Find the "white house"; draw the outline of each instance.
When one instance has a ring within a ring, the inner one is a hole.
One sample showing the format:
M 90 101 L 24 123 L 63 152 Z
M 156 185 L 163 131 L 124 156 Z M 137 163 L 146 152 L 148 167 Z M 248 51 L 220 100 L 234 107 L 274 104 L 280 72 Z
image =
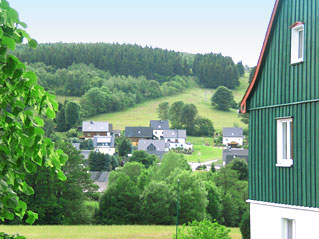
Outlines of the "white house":
M 159 139 L 163 139 L 163 131 L 169 129 L 169 121 L 167 120 L 151 120 L 150 122 L 150 126 L 153 130 L 153 136 Z
M 243 140 L 244 138 L 243 133 L 243 129 L 241 128 L 233 127 L 231 128 L 223 128 L 223 144 L 229 146 L 227 145 L 234 146 L 242 146 L 243 144 Z
M 97 152 L 100 152 L 105 154 L 114 155 L 115 153 L 115 142 L 114 144 L 115 138 L 112 136 L 94 136 L 93 141 L 94 150 Z
M 164 130 L 163 133 L 163 137 L 165 141 L 169 146 L 169 149 L 177 148 L 181 147 L 188 150 L 192 150 L 194 145 L 186 143 L 186 130 L 181 130 L 173 129 L 175 130 L 169 129 L 171 130 Z

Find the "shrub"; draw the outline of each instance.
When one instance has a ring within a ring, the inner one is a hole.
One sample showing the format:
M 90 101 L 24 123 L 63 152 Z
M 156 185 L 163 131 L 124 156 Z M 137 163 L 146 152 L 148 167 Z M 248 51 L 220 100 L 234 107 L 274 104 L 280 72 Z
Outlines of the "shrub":
M 240 225 L 240 229 L 242 236 L 243 239 L 250 239 L 250 213 L 248 209 L 243 215 L 242 218 Z
M 185 224 L 180 228 L 178 230 L 178 238 L 181 239 L 230 239 L 229 232 L 231 231 L 224 226 L 217 223 L 218 222 L 212 223 L 213 222 L 206 220 L 202 220 L 204 221 L 194 221 L 187 226 Z M 173 239 L 177 236 L 174 234 Z

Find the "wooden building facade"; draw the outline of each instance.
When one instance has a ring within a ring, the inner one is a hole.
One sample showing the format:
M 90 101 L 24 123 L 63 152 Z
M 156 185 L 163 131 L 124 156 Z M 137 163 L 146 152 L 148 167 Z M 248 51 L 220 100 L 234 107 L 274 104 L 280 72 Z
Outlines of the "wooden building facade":
M 319 0 L 277 0 L 273 12 L 255 74 L 251 83 L 241 103 L 241 112 L 249 112 L 249 199 L 251 211 L 251 239 L 273 238 L 284 239 L 309 238 L 317 238 L 318 230 L 316 225 L 319 220 L 319 23 Z

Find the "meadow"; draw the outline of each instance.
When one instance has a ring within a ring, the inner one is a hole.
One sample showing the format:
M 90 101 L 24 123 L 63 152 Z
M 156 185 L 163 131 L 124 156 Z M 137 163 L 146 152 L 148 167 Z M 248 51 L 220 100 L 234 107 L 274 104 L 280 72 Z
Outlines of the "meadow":
M 100 239 L 172 239 L 173 233 L 175 233 L 175 226 L 106 226 L 6 226 L 0 225 L 0 231 L 4 231 L 7 233 L 14 234 L 18 233 L 30 239 Z M 231 239 L 241 239 L 241 235 L 238 228 L 231 228 L 231 234 L 230 232 Z
M 232 109 L 228 112 L 221 111 L 214 109 L 211 105 L 210 98 L 216 90 L 210 89 L 205 89 L 197 87 L 183 91 L 185 92 L 172 96 L 164 97 L 144 102 L 124 111 L 104 114 L 101 114 L 90 118 L 90 120 L 101 121 L 107 121 L 113 124 L 114 129 L 124 130 L 126 126 L 149 126 L 149 121 L 153 119 L 158 119 L 157 110 L 158 105 L 163 102 L 168 102 L 171 104 L 177 101 L 182 101 L 196 105 L 200 116 L 208 118 L 213 121 L 214 128 L 218 131 L 222 131 L 222 127 L 232 127 L 235 125 L 246 128 L 247 126 L 241 122 L 236 110 Z M 248 74 L 246 73 L 244 77 L 240 78 L 240 85 L 233 92 L 234 97 L 236 102 L 240 102 L 241 99 L 248 85 Z M 79 102 L 79 98 L 73 97 L 57 96 L 57 100 L 62 103 L 66 99 L 72 99 Z

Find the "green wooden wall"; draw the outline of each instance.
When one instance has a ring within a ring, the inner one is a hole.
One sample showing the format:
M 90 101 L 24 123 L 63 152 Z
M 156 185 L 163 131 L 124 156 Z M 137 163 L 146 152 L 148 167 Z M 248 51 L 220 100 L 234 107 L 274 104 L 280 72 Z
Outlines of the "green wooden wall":
M 319 102 L 314 103 L 310 103 L 294 105 L 287 107 L 279 107 L 260 110 L 255 110 L 250 112 L 249 137 L 250 144 L 249 153 L 249 198 L 253 200 L 311 207 L 319 207 Z M 293 166 L 288 168 L 276 166 L 277 159 L 276 150 L 277 152 L 276 137 L 276 117 L 293 116 Z
M 258 79 L 250 98 L 247 103 L 247 109 L 250 109 L 263 106 L 267 106 L 315 99 L 319 99 L 319 23 L 319 0 L 281 0 L 279 4 L 277 12 L 265 56 Z M 305 43 L 304 62 L 296 65 L 290 65 L 291 37 L 291 30 L 289 27 L 297 21 L 301 21 L 305 22 Z
M 249 151 L 249 199 L 254 200 L 300 206 L 319 207 L 319 0 L 281 0 L 278 9 L 266 52 L 256 84 L 247 102 L 247 108 L 250 114 L 249 137 L 250 146 Z M 276 167 L 277 157 L 277 150 L 276 117 L 293 116 L 293 166 L 288 168 Z M 305 43 L 304 62 L 296 65 L 290 65 L 290 45 L 291 31 L 289 27 L 297 21 L 305 21 Z

